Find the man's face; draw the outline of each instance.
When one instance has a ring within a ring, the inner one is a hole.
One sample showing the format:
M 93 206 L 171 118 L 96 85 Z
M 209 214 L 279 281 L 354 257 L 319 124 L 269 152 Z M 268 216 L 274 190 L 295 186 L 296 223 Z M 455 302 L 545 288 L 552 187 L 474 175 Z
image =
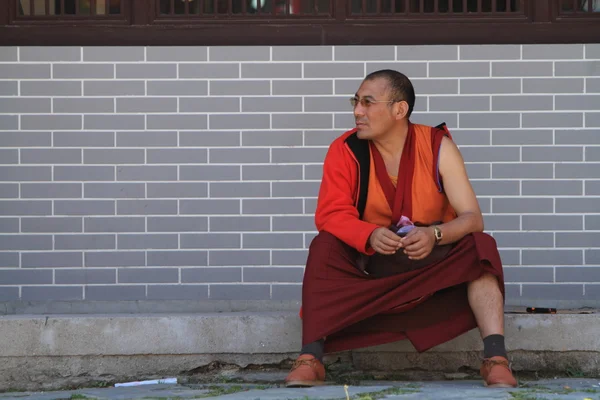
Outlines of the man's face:
M 357 136 L 361 139 L 375 139 L 380 137 L 392 130 L 397 121 L 394 104 L 391 100 L 387 80 L 382 78 L 363 81 L 356 94 L 354 99 L 358 100 L 354 109 L 354 114 L 357 131 Z

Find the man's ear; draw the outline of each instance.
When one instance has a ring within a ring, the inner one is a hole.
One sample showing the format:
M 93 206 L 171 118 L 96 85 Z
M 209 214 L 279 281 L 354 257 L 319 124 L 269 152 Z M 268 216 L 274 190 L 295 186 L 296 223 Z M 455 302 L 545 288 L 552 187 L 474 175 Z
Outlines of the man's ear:
M 401 102 L 394 103 L 395 111 L 395 115 L 397 120 L 401 120 L 407 116 L 409 110 L 409 106 L 407 102 L 405 101 L 399 101 Z

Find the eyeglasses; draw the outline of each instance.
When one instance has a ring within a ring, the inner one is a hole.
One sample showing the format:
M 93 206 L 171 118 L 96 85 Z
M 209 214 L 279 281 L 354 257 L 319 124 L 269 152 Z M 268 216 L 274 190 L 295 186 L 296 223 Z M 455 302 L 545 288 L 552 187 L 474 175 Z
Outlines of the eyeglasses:
M 349 99 L 350 102 L 353 108 L 357 108 L 355 107 L 360 103 L 363 107 L 367 108 L 374 104 L 375 103 L 394 103 L 400 101 L 398 100 L 383 101 L 371 100 L 367 98 L 363 98 L 359 99 L 359 98 L 354 97 Z

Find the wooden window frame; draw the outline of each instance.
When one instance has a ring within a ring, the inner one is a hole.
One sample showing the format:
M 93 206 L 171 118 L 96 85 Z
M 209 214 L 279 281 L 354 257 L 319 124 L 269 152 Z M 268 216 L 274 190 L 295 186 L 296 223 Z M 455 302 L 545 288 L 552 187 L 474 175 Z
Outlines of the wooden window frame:
M 64 19 L 36 19 L 28 20 L 16 18 L 16 10 L 11 5 L 13 0 L 5 0 L 9 4 L 0 7 L 0 46 L 54 45 L 61 46 L 127 45 L 131 46 L 244 45 L 416 45 L 441 44 L 522 44 L 545 43 L 600 43 L 600 13 L 584 15 L 566 15 L 559 12 L 559 0 L 524 0 L 528 6 L 524 15 L 476 18 L 404 18 L 380 16 L 376 17 L 353 16 L 346 12 L 347 0 L 334 0 L 334 13 L 329 17 L 307 17 L 283 19 L 262 19 L 240 18 L 228 20 L 212 19 L 173 18 L 158 16 L 154 0 L 124 0 L 124 18 Z

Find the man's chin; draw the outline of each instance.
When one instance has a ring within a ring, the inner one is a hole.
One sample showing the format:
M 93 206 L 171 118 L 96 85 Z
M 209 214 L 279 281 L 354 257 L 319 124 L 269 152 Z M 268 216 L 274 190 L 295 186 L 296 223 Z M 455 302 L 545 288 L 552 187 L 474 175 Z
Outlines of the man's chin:
M 369 130 L 364 128 L 365 127 L 358 126 L 357 129 L 356 133 L 358 138 L 361 139 L 369 139 L 371 135 Z

